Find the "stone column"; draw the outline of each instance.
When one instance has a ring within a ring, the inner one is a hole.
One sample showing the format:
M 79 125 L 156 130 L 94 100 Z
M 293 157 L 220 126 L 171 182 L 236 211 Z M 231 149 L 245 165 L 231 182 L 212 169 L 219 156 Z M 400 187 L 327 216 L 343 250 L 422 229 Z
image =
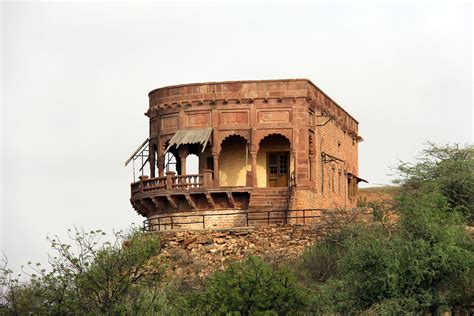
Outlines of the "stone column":
M 293 156 L 293 170 L 294 168 L 293 175 L 293 181 L 292 185 L 294 186 L 298 186 L 299 181 L 298 180 L 298 167 L 297 158 L 298 160 L 297 151 L 293 149 L 292 149 L 291 153 Z M 291 178 L 291 175 L 290 176 Z
M 169 172 L 166 172 L 166 188 L 167 190 L 171 190 L 173 187 L 174 178 L 175 172 L 171 171 L 167 171 Z
M 220 186 L 219 177 L 219 165 L 218 163 L 219 159 L 219 155 L 217 154 L 213 154 L 213 158 L 214 174 L 213 172 L 214 178 L 214 187 L 218 187 Z
M 159 156 L 157 161 L 158 171 L 159 177 L 163 177 L 164 175 L 164 162 L 165 158 L 163 156 Z
M 208 188 L 211 187 L 212 187 L 212 177 L 213 171 L 211 170 L 208 169 L 204 170 L 204 177 L 203 181 L 204 183 L 204 187 Z
M 251 161 L 252 169 L 251 168 L 252 176 L 252 187 L 257 187 L 257 152 L 252 152 L 250 153 L 251 157 Z
M 179 148 L 179 155 L 181 166 L 181 171 L 180 175 L 186 175 L 186 159 L 188 154 L 188 150 L 187 146 L 183 146 Z
M 141 175 L 143 176 L 139 176 L 139 181 L 140 181 L 139 185 L 139 189 L 142 194 L 144 191 L 145 186 L 144 182 L 148 179 L 149 179 L 149 177 L 145 175 Z
M 182 156 L 180 155 L 181 170 L 181 174 L 179 175 L 186 175 L 186 156 Z
M 150 177 L 153 178 L 155 177 L 155 160 L 156 150 L 154 148 L 150 148 L 149 151 L 149 157 L 150 173 Z

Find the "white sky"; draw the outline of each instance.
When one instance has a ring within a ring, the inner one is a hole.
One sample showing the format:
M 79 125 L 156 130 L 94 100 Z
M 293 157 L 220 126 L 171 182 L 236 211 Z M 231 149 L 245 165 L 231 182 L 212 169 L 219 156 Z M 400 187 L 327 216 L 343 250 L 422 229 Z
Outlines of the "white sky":
M 390 184 L 390 168 L 400 159 L 410 161 L 426 141 L 472 143 L 472 6 L 467 3 L 442 3 L 358 4 L 246 3 L 227 5 L 213 3 L 179 4 L 149 3 L 15 3 L 1 2 L 2 47 L 1 178 L 1 247 L 15 270 L 29 260 L 45 262 L 48 249 L 46 235 L 65 233 L 69 227 L 101 228 L 108 232 L 142 222 L 129 203 L 131 170 L 123 166 L 124 161 L 148 135 L 148 120 L 143 114 L 147 108 L 147 92 L 160 86 L 184 83 L 249 79 L 309 78 L 360 121 L 360 133 L 365 140 L 360 145 L 360 176 L 376 184 Z

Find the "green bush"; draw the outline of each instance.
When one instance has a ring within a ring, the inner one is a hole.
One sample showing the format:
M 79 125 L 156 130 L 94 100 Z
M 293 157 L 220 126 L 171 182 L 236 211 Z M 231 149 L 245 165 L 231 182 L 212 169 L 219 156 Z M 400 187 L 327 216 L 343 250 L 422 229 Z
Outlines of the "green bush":
M 348 227 L 316 244 L 301 258 L 301 269 L 308 286 L 312 286 L 315 293 L 314 308 L 325 313 L 340 313 L 347 314 L 374 311 L 378 314 L 418 314 L 429 311 L 438 312 L 457 306 L 468 306 L 473 300 L 472 278 L 474 265 L 473 244 L 462 226 L 462 216 L 452 208 L 446 198 L 438 193 L 431 193 L 415 197 L 400 196 L 399 208 L 400 220 L 396 230 L 392 232 L 375 223 L 369 226 L 356 226 Z M 320 271 L 326 271 L 323 278 Z
M 198 313 L 207 314 L 226 315 L 286 314 L 304 309 L 306 302 L 304 292 L 293 274 L 287 269 L 273 269 L 259 257 L 251 256 L 243 262 L 232 263 L 225 271 L 215 273 L 206 283 L 202 291 L 196 291 L 190 295 L 190 306 L 199 306 Z

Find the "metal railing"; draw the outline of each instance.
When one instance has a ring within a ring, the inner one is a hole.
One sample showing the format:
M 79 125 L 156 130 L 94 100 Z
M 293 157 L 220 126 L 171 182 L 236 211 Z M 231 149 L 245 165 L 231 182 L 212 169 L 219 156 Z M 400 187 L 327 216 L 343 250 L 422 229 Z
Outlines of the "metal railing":
M 143 230 L 148 232 L 155 231 L 162 231 L 173 230 L 176 228 L 186 228 L 181 225 L 192 225 L 199 224 L 204 229 L 206 229 L 206 218 L 218 216 L 243 215 L 247 228 L 251 223 L 263 221 L 263 225 L 268 225 L 276 223 L 286 224 L 290 219 L 303 219 L 303 224 L 306 224 L 306 220 L 321 217 L 321 215 L 308 215 L 307 212 L 321 211 L 324 209 L 304 209 L 302 210 L 258 211 L 246 211 L 227 213 L 204 214 L 196 215 L 198 214 L 184 215 L 172 215 L 143 220 Z M 198 220 L 190 221 L 178 221 L 175 219 L 191 218 L 189 217 L 194 217 Z M 280 216 L 271 216 L 275 213 L 282 215 Z M 251 217 L 255 214 L 258 217 Z M 243 226 L 233 226 L 236 227 L 245 227 Z M 291 213 L 296 213 L 296 215 L 292 215 Z M 300 215 L 297 213 L 303 213 Z

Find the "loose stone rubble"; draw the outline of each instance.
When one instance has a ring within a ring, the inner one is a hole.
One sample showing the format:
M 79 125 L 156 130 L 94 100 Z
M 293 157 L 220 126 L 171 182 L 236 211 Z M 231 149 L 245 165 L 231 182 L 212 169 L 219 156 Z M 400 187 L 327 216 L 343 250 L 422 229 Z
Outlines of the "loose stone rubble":
M 355 210 L 335 210 L 331 212 L 326 212 L 319 222 L 305 225 L 275 225 L 215 230 L 172 231 L 154 232 L 160 236 L 162 244 L 162 251 L 159 256 L 167 263 L 167 275 L 170 279 L 177 277 L 184 279 L 202 278 L 218 270 L 223 270 L 230 262 L 239 261 L 250 255 L 257 255 L 277 264 L 282 262 L 294 259 L 301 255 L 306 248 L 328 233 L 350 223 L 370 220 L 372 216 L 372 209 L 367 208 Z
M 223 270 L 229 262 L 238 261 L 249 255 L 259 255 L 278 262 L 284 258 L 288 259 L 295 258 L 302 254 L 305 248 L 311 245 L 317 238 L 318 233 L 313 226 L 293 225 L 285 226 L 268 226 L 250 227 L 222 230 L 183 231 L 165 232 L 159 233 L 162 240 L 162 251 L 160 255 L 167 259 L 169 274 L 183 278 L 196 277 L 202 278 L 219 269 Z

